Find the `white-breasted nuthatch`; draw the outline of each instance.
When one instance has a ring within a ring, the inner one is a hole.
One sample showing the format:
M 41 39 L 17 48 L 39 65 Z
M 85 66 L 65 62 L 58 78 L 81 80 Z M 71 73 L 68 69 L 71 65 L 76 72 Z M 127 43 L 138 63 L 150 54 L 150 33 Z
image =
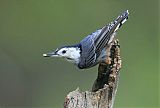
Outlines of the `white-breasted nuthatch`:
M 77 68 L 83 69 L 92 67 L 98 64 L 99 63 L 103 62 L 106 60 L 107 54 L 106 48 L 112 41 L 116 34 L 116 31 L 121 27 L 123 23 L 127 21 L 129 13 L 128 11 L 129 10 L 125 11 L 117 17 L 117 19 L 110 23 L 111 24 L 106 25 L 102 28 L 97 30 L 89 35 L 85 38 L 78 44 L 69 46 L 65 46 L 57 49 L 56 51 L 45 54 L 42 55 L 45 57 L 63 57 L 67 59 L 67 61 L 69 61 L 73 63 L 79 67 Z

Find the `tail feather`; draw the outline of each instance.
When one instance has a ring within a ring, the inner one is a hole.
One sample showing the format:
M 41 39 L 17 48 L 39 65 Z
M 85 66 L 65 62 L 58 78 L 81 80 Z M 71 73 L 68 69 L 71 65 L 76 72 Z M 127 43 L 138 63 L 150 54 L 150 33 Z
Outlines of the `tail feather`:
M 127 21 L 127 20 L 129 16 L 129 13 L 127 9 L 126 11 L 125 11 L 120 15 L 119 15 L 115 21 L 113 23 L 115 27 L 114 33 L 115 32 Z

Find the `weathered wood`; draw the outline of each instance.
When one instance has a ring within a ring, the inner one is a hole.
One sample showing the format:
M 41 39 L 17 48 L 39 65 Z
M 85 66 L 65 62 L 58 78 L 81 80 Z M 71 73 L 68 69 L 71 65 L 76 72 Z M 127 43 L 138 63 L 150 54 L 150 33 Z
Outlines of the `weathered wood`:
M 98 74 L 97 78 L 94 83 L 92 89 L 92 91 L 88 91 L 82 92 L 79 90 L 79 88 L 74 91 L 70 92 L 66 97 L 64 104 L 64 108 L 113 108 L 114 101 L 118 85 L 119 77 L 119 73 L 121 66 L 120 47 L 118 39 L 111 42 L 111 44 L 107 47 L 108 53 L 109 55 L 104 63 L 99 64 L 98 70 Z

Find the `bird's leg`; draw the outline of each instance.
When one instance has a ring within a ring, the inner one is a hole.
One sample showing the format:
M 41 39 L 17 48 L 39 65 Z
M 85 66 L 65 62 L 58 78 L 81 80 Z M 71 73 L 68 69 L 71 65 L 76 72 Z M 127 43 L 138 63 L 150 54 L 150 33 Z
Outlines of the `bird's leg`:
M 107 56 L 105 60 L 106 65 L 107 64 L 111 64 L 111 59 L 107 54 Z
M 107 65 L 111 64 L 110 51 L 111 47 L 110 43 L 107 47 L 106 45 L 106 54 L 105 58 L 101 63 L 101 64 L 106 65 Z

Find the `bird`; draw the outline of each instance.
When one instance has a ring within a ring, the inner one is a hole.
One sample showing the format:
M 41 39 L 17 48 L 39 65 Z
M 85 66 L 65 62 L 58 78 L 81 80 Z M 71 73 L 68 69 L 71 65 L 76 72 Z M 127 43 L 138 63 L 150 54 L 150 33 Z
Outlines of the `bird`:
M 108 24 L 92 33 L 87 36 L 77 44 L 72 45 L 64 46 L 58 48 L 54 51 L 47 53 L 43 54 L 44 57 L 59 57 L 64 58 L 68 61 L 74 64 L 80 69 L 87 69 L 97 65 L 98 64 L 105 62 L 108 55 L 106 47 L 112 42 L 116 35 L 117 30 L 126 22 L 129 16 L 129 13 L 127 9 L 126 11 L 122 12 L 114 21 Z

